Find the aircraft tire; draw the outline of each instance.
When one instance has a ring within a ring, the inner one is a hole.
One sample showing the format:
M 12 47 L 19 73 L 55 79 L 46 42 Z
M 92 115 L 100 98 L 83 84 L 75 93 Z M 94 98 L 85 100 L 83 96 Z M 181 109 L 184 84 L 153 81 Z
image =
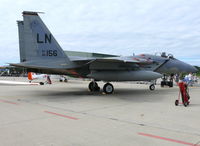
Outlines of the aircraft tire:
M 153 84 L 152 83 L 149 87 L 149 88 L 151 91 L 155 90 L 155 85 Z
M 175 100 L 175 105 L 178 106 L 179 102 L 178 100 Z
M 91 92 L 98 91 L 100 91 L 100 88 L 96 82 L 90 82 L 88 87 Z
M 169 81 L 168 84 L 169 87 L 173 87 L 173 82 L 171 81 Z
M 38 83 L 41 85 L 44 85 L 44 83 L 42 82 Z
M 104 93 L 108 94 L 112 94 L 114 90 L 114 88 L 112 84 L 108 83 L 106 83 L 103 88 Z
M 188 102 L 183 102 L 184 106 L 186 107 L 190 104 Z
M 161 81 L 161 87 L 164 87 L 165 83 L 164 81 Z

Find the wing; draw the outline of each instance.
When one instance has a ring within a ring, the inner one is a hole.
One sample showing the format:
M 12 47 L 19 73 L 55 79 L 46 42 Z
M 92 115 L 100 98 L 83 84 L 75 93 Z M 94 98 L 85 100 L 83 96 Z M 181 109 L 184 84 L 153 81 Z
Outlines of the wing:
M 146 59 L 133 56 L 128 56 L 130 57 L 113 57 L 105 58 L 97 59 L 94 61 L 101 62 L 118 62 L 129 63 L 144 64 L 149 64 L 153 63 L 153 61 L 149 59 Z
M 96 59 L 90 62 L 90 70 L 137 70 L 141 67 L 139 66 L 148 65 L 149 65 L 153 63 L 153 60 L 140 58 L 133 56 L 129 56 L 131 57 L 112 57 Z
M 70 57 L 70 60 L 74 62 L 82 62 L 86 61 L 91 62 L 89 61 L 97 62 L 101 62 L 116 63 L 129 63 L 144 64 L 149 64 L 153 63 L 153 60 L 141 58 L 132 56 L 128 57 L 104 57 L 100 58 L 90 57 L 85 58 L 87 57 L 72 56 L 74 57 Z

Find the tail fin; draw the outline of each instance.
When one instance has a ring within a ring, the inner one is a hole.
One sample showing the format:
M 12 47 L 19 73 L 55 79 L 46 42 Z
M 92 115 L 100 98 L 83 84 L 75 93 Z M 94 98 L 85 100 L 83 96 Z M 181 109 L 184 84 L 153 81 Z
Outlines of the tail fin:
M 71 62 L 58 43 L 51 33 L 45 25 L 39 16 L 37 12 L 33 12 L 25 11 L 21 14 L 23 14 L 23 21 L 18 21 L 19 38 L 20 56 L 20 61 L 23 62 L 30 61 L 43 60 L 48 59 L 52 61 L 57 60 L 67 63 Z
M 25 46 L 24 41 L 24 25 L 23 21 L 17 21 L 18 25 L 18 29 L 19 41 L 19 46 L 20 58 L 20 62 L 25 62 L 27 60 L 26 57 L 26 53 L 24 52 L 26 52 L 25 48 L 24 44 Z

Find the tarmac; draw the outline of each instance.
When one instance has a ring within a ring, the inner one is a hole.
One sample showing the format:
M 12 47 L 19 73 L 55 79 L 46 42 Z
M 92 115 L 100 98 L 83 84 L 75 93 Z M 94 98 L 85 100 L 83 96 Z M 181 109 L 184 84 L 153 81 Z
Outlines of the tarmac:
M 102 93 L 103 82 L 100 82 L 101 92 L 96 92 L 92 93 L 88 91 L 88 87 L 89 81 L 71 80 L 66 83 L 53 82 L 53 85 L 17 85 L 13 86 L 9 85 L 0 85 L 0 146 L 162 146 L 200 145 L 200 87 L 190 87 L 190 94 L 191 98 L 189 107 L 184 107 L 183 105 L 175 106 L 174 102 L 178 97 L 179 90 L 177 86 L 170 88 L 166 87 L 162 89 L 158 84 L 155 91 L 150 91 L 147 85 L 128 82 L 120 83 L 113 83 L 115 90 L 114 94 L 108 95 Z

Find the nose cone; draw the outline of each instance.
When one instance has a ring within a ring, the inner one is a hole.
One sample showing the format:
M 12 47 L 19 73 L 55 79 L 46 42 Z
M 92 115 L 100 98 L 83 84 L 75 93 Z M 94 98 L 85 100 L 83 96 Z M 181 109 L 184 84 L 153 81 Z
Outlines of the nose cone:
M 199 70 L 195 67 L 193 65 L 191 70 L 193 70 L 192 73 L 195 73 Z
M 180 67 L 179 68 L 181 72 L 192 73 L 194 73 L 198 71 L 195 67 L 191 65 L 178 60 L 180 64 Z
M 188 64 L 189 66 L 188 65 L 188 70 L 189 72 L 196 73 L 198 70 L 197 71 L 196 67 L 193 66 Z
M 190 73 L 190 72 L 194 73 L 198 71 L 195 67 L 191 65 L 176 59 L 171 59 L 163 65 L 161 69 L 160 67 L 160 71 L 164 73 Z

